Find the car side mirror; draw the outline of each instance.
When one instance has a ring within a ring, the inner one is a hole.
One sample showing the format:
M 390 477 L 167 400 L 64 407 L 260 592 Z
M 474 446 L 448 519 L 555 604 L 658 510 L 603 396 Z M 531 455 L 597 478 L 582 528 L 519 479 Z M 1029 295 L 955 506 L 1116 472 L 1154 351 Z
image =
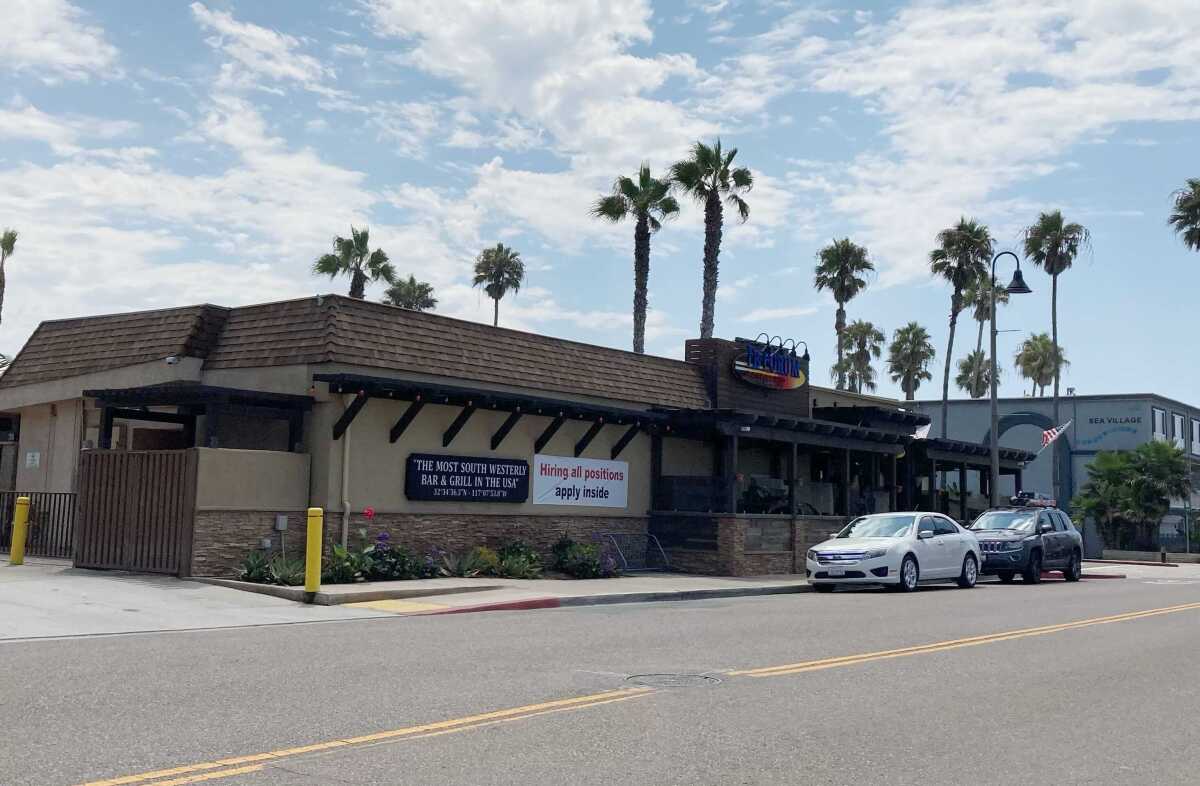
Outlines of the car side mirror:
M 922 530 L 918 532 L 918 539 L 929 539 L 934 537 L 935 533 L 931 530 Z
M 1047 523 L 1043 523 L 1039 525 L 1038 530 L 1039 534 L 1043 534 L 1052 532 L 1054 528 L 1052 524 Z

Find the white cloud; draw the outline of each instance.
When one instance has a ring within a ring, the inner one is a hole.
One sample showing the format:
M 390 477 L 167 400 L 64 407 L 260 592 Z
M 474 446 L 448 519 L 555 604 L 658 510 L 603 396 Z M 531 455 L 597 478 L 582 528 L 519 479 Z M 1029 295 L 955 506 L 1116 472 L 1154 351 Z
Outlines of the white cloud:
M 405 157 L 418 158 L 423 156 L 426 144 L 439 128 L 441 123 L 441 112 L 439 107 L 431 103 L 417 101 L 405 102 L 383 101 L 372 104 L 369 110 L 372 125 L 376 128 L 378 140 L 387 144 L 397 154 Z
M 763 323 L 778 320 L 797 318 L 812 315 L 819 310 L 815 307 L 782 307 L 778 308 L 761 308 L 755 309 L 739 317 L 738 321 L 745 322 Z
M 200 2 L 193 2 L 190 6 L 193 16 L 200 25 L 213 33 L 205 42 L 231 59 L 222 66 L 218 85 L 224 88 L 252 88 L 275 90 L 274 85 L 281 83 L 295 83 L 308 90 L 325 95 L 335 96 L 340 94 L 323 83 L 334 76 L 332 69 L 326 67 L 317 58 L 297 51 L 301 45 L 300 40 L 292 36 L 251 23 L 238 21 L 228 12 L 210 9 Z
M 81 137 L 92 137 L 110 139 L 137 129 L 137 124 L 127 121 L 113 121 L 78 115 L 52 116 L 41 111 L 37 107 L 17 99 L 8 108 L 0 108 L 0 139 L 27 139 L 45 142 L 55 154 L 62 156 L 74 154 L 81 150 L 78 144 Z
M 814 70 L 811 85 L 818 90 L 855 96 L 883 120 L 887 148 L 860 154 L 830 186 L 832 207 L 862 227 L 861 238 L 883 264 L 882 283 L 897 283 L 926 275 L 926 255 L 936 232 L 963 214 L 977 214 L 985 220 L 1004 219 L 1004 205 L 992 201 L 998 189 L 1053 173 L 1071 146 L 1107 135 L 1120 123 L 1200 119 L 1200 31 L 1193 10 L 1170 0 L 1103 2 L 1023 0 L 985 0 L 957 5 L 921 4 L 906 8 L 886 23 L 865 25 L 849 44 L 829 53 Z
M 100 27 L 84 23 L 85 15 L 75 6 L 65 0 L 8 0 L 4 12 L 3 54 L 0 58 L 0 69 L 32 73 L 43 81 L 52 83 L 62 80 L 87 80 L 92 74 L 104 74 L 114 70 L 119 51 L 106 40 L 104 32 Z

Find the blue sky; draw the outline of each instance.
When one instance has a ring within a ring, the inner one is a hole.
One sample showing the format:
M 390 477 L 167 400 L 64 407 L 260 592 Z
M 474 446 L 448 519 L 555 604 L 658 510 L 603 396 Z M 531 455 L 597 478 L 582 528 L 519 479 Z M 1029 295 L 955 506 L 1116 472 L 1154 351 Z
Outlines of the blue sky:
M 812 289 L 813 255 L 830 239 L 847 235 L 870 249 L 879 273 L 848 311 L 890 333 L 912 319 L 928 327 L 939 350 L 933 380 L 918 397 L 938 396 L 950 291 L 927 275 L 927 258 L 936 232 L 965 214 L 987 223 L 1004 248 L 1017 248 L 1021 230 L 1042 210 L 1057 208 L 1092 229 L 1093 249 L 1060 279 L 1060 334 L 1071 365 L 1063 383 L 1083 393 L 1146 391 L 1200 403 L 1195 333 L 1200 257 L 1185 250 L 1165 224 L 1172 191 L 1194 175 L 1200 96 L 1200 20 L 1195 3 L 1176 0 L 997 0 L 961 3 L 807 3 L 782 0 L 598 0 L 594 2 L 354 0 L 317 4 L 282 2 L 85 2 L 14 0 L 0 70 L 0 221 L 22 233 L 9 267 L 0 351 L 14 352 L 41 319 L 206 301 L 229 305 L 344 290 L 347 284 L 311 276 L 310 263 L 353 224 L 366 225 L 400 270 L 435 284 L 441 313 L 489 321 L 491 305 L 469 282 L 477 250 L 500 240 L 521 250 L 529 269 L 526 287 L 500 305 L 504 325 L 624 348 L 630 344 L 632 225 L 605 226 L 587 216 L 588 204 L 644 159 L 659 173 L 698 139 L 721 138 L 757 176 L 747 224 L 727 227 L 716 316 L 718 336 L 778 334 L 808 341 L 817 383 L 828 383 L 835 305 Z M 647 351 L 677 357 L 699 327 L 702 215 L 691 204 L 653 239 Z M 1049 278 L 1026 269 L 1034 292 L 1001 311 L 1003 374 L 1002 394 L 1019 395 L 1023 386 L 1010 364 L 1021 334 L 1049 329 Z M 954 359 L 973 348 L 976 324 L 962 319 Z M 880 366 L 880 393 L 899 394 Z

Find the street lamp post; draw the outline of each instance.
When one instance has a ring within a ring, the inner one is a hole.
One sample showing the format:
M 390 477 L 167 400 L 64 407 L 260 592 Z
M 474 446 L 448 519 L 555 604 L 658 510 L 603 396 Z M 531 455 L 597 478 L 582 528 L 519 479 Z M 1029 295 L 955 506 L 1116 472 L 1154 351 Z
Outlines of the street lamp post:
M 999 420 L 997 390 L 997 369 L 996 280 L 996 263 L 999 258 L 1006 255 L 1013 257 L 1017 265 L 1012 281 L 1005 290 L 1010 294 L 1026 294 L 1032 291 L 1023 280 L 1019 257 L 1011 251 L 1002 251 L 994 256 L 991 265 L 989 296 L 991 302 L 990 309 L 990 415 L 991 419 L 990 438 L 990 460 L 989 507 L 996 507 L 998 503 L 999 465 L 999 457 L 998 434 Z

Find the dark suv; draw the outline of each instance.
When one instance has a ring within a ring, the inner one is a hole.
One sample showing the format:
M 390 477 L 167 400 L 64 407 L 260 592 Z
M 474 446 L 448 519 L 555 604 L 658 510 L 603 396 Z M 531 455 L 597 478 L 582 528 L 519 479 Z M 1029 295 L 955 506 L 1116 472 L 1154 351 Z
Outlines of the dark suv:
M 968 529 L 977 536 L 984 561 L 979 573 L 997 575 L 1003 583 L 1011 582 L 1019 572 L 1026 583 L 1039 583 L 1043 570 L 1060 570 L 1067 581 L 1078 581 L 1081 575 L 1082 539 L 1066 514 L 1056 508 L 1031 505 L 1015 505 L 990 509 L 981 514 Z

